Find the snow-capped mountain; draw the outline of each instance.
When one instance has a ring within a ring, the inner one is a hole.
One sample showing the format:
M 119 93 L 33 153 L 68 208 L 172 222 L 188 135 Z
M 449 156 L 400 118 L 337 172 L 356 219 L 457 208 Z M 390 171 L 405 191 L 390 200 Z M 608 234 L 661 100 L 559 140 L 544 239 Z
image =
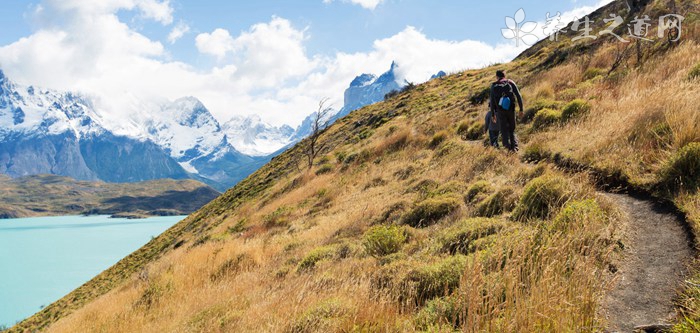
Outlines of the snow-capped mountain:
M 398 66 L 394 61 L 389 70 L 378 77 L 372 74 L 361 74 L 354 79 L 344 93 L 344 106 L 335 114 L 330 117 L 329 125 L 341 118 L 362 107 L 382 101 L 387 94 L 393 91 L 401 90 L 407 83 L 398 81 L 396 74 Z M 305 119 L 292 136 L 292 142 L 297 142 L 310 135 L 315 112 Z
M 355 78 L 351 83 L 349 88 L 345 91 L 344 98 L 344 106 L 340 111 L 336 117 L 337 118 L 343 117 L 353 111 L 368 105 L 376 103 L 383 100 L 386 94 L 396 90 L 400 90 L 405 84 L 397 81 L 396 72 L 398 65 L 394 62 L 387 72 L 378 77 L 370 74 L 363 74 Z
M 0 70 L 0 173 L 16 177 L 37 174 L 55 174 L 68 176 L 82 180 L 101 180 L 113 182 L 129 182 L 160 178 L 169 178 L 180 179 L 187 178 L 188 174 L 158 146 L 151 142 L 115 135 L 105 128 L 103 118 L 96 113 L 90 101 L 79 95 L 21 86 L 13 83 Z
M 0 70 L 0 172 L 14 177 L 36 174 L 54 174 L 67 176 L 81 180 L 101 180 L 111 182 L 128 182 L 164 178 L 195 178 L 223 190 L 243 179 L 266 162 L 265 158 L 251 157 L 238 152 L 229 142 L 219 123 L 198 99 L 189 97 L 161 105 L 146 105 L 139 114 L 125 115 L 117 123 L 112 118 L 108 119 L 96 109 L 88 98 L 72 93 L 63 93 L 18 85 L 12 82 Z
M 266 156 L 278 151 L 292 142 L 292 136 L 296 130 L 287 125 L 276 127 L 262 121 L 260 117 L 253 115 L 251 116 L 236 116 L 222 125 L 223 132 L 225 133 L 229 143 L 239 151 L 250 156 Z

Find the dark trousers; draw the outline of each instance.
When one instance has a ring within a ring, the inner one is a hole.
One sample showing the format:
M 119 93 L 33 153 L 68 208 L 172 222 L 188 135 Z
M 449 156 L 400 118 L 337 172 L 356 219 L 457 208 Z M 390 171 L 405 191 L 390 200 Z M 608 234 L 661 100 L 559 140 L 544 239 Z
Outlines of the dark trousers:
M 489 130 L 488 133 L 489 133 L 490 145 L 497 148 L 499 147 L 498 140 L 499 134 L 499 130 Z
M 516 121 L 515 114 L 515 110 L 499 110 L 497 113 L 498 121 L 500 125 L 503 146 L 507 149 L 511 151 L 518 151 L 518 142 L 515 133 Z

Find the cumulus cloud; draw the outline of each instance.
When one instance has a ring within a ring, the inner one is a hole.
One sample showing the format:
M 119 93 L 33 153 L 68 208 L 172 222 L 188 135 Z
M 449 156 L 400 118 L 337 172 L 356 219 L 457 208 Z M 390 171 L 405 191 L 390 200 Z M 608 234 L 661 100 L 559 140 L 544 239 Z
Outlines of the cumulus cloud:
M 386 0 L 343 0 L 343 2 L 349 2 L 353 4 L 359 5 L 364 8 L 371 10 L 374 10 L 377 6 L 385 1 Z M 328 4 L 334 1 L 335 0 L 323 0 L 324 3 Z
M 173 44 L 175 43 L 186 34 L 190 31 L 190 26 L 183 22 L 179 22 L 176 26 L 173 27 L 167 38 L 170 43 Z
M 228 52 L 233 51 L 234 47 L 234 39 L 226 29 L 217 29 L 210 33 L 205 33 L 199 34 L 196 38 L 196 48 L 202 53 L 215 56 L 220 60 L 224 58 Z

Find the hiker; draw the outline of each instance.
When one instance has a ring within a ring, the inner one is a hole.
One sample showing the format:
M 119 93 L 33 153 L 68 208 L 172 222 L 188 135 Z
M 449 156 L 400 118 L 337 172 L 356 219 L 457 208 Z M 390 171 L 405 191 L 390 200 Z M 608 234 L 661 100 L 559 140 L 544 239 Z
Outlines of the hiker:
M 517 98 L 519 109 L 519 114 L 522 118 L 523 110 L 523 102 L 522 97 L 515 82 L 506 78 L 506 73 L 501 70 L 496 71 L 497 81 L 492 84 L 490 90 L 490 111 L 496 114 L 500 129 L 503 146 L 512 152 L 518 151 L 518 142 L 515 133 L 516 122 L 515 111 L 515 98 Z
M 489 135 L 489 145 L 495 148 L 499 148 L 498 140 L 499 134 L 499 127 L 500 125 L 497 120 L 495 113 L 490 110 L 486 113 L 485 122 L 485 131 L 487 131 Z

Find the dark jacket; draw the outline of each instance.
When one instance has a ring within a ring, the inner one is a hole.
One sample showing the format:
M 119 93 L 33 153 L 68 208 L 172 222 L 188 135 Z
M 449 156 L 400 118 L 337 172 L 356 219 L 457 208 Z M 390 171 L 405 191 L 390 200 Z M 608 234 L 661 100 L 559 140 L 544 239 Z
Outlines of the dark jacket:
M 501 96 L 495 96 L 494 88 L 494 84 L 501 82 L 502 81 L 497 81 L 491 85 L 490 92 L 490 111 L 494 112 L 499 109 L 498 104 Z M 519 107 L 522 112 L 523 109 L 523 100 L 518 88 L 515 82 L 509 79 L 502 79 L 507 81 L 512 88 L 514 94 L 517 100 Z M 515 103 L 511 103 L 511 108 L 514 112 L 515 109 Z
M 499 131 L 500 129 L 499 124 L 492 121 L 492 117 L 493 113 L 492 111 L 488 111 L 485 118 L 485 128 L 490 131 Z

